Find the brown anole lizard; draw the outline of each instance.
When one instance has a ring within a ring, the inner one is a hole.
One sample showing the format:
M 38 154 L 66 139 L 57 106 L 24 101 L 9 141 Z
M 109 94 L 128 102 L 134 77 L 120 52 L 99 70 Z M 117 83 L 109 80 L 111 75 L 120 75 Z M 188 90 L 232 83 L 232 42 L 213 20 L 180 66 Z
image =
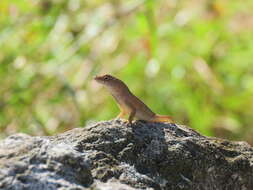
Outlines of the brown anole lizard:
M 117 118 L 122 118 L 127 114 L 129 114 L 128 120 L 130 124 L 131 124 L 134 118 L 141 120 L 153 122 L 164 122 L 173 123 L 172 117 L 168 116 L 155 114 L 147 105 L 142 102 L 139 98 L 132 94 L 132 93 L 124 82 L 110 75 L 106 74 L 107 75 L 100 76 L 96 76 L 94 79 L 99 83 L 103 84 L 110 92 L 117 102 L 120 109 L 120 113 Z

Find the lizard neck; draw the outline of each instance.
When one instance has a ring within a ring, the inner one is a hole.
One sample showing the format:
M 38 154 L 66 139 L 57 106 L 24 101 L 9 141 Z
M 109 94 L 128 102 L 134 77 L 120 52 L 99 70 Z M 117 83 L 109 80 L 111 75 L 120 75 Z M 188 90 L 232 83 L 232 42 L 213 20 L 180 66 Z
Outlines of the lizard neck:
M 107 86 L 108 89 L 113 96 L 114 97 L 119 97 L 119 98 L 123 96 L 125 96 L 131 94 L 129 88 L 123 83 L 118 85 Z

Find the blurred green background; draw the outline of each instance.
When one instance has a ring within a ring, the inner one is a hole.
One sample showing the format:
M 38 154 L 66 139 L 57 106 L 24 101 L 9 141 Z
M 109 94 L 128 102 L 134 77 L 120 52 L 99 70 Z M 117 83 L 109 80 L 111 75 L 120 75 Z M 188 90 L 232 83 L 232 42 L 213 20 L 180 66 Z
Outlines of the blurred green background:
M 106 90 L 92 80 L 94 75 L 109 73 L 119 77 L 129 85 L 130 89 L 157 113 L 171 116 L 180 124 L 188 125 L 206 135 L 221 137 L 236 140 L 246 140 L 253 145 L 253 12 L 253 0 L 240 1 L 218 0 L 116 0 L 107 1 L 103 0 L 1 0 L 0 5 L 0 132 L 0 139 L 19 131 L 33 135 L 51 135 L 57 133 L 95 121 L 106 120 L 115 117 L 119 111 L 113 99 Z

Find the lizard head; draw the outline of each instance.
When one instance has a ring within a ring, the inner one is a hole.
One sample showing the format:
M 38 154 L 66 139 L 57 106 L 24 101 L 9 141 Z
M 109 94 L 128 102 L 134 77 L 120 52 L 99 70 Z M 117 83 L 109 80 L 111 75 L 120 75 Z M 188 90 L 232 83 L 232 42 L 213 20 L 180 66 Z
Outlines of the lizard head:
M 100 76 L 97 76 L 94 78 L 97 82 L 102 84 L 106 86 L 111 86 L 116 84 L 120 81 L 118 79 L 108 74 Z
M 126 92 L 127 89 L 128 91 L 128 87 L 123 83 L 125 82 L 123 82 L 115 77 L 114 77 L 110 75 L 106 74 L 107 75 L 97 76 L 95 77 L 94 80 L 99 83 L 103 85 L 107 88 L 108 88 L 110 92 L 114 94 L 122 91 L 125 92 Z

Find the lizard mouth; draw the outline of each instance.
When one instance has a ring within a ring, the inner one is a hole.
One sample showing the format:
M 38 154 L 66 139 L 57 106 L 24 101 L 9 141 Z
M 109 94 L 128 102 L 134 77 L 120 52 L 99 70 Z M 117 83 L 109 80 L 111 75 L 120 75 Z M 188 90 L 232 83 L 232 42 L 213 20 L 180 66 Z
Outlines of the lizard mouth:
M 100 76 L 96 76 L 95 75 L 94 80 L 98 82 L 102 82 L 102 77 Z

